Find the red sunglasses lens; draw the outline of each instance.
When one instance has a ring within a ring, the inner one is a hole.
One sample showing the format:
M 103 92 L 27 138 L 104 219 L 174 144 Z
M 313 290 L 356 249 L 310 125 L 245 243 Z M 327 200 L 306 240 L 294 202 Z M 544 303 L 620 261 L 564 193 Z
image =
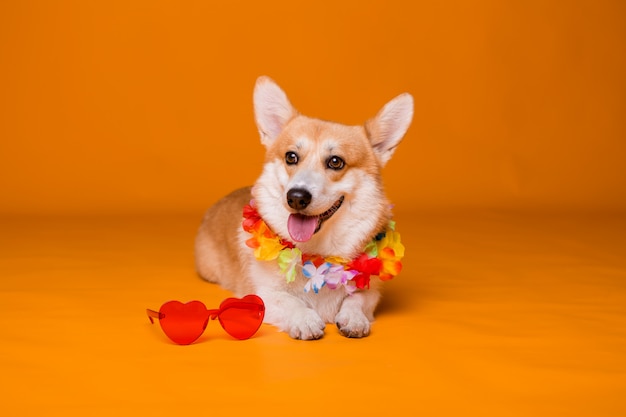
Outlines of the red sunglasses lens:
M 263 321 L 265 309 L 264 304 L 261 298 L 255 295 L 248 295 L 240 299 L 234 298 L 228 298 L 221 303 L 220 308 L 219 320 L 225 331 L 233 337 L 241 340 L 250 338 L 256 333 Z
M 174 342 L 178 344 L 185 345 L 190 344 L 200 337 L 207 325 L 209 317 L 206 306 L 201 301 L 192 301 L 185 304 L 178 301 L 171 301 L 164 304 L 159 310 L 160 316 L 160 324 L 165 334 Z

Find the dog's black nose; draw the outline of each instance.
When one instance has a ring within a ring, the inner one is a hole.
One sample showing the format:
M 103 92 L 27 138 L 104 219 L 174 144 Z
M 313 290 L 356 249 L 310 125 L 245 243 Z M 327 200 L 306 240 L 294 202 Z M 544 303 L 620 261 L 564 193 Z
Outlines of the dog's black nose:
M 287 200 L 288 204 L 292 209 L 301 210 L 306 208 L 311 202 L 312 196 L 306 189 L 298 188 L 291 188 L 287 193 Z

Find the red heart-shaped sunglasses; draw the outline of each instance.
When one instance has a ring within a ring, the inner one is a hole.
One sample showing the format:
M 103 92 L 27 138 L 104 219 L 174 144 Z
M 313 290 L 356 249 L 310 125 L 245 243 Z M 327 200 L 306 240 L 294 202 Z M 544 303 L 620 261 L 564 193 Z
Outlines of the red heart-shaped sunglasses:
M 219 319 L 220 324 L 228 334 L 237 339 L 244 340 L 253 336 L 259 328 L 264 318 L 265 308 L 262 298 L 252 294 L 239 298 L 227 298 L 220 305 L 219 309 L 208 310 L 201 301 L 191 301 L 185 304 L 178 301 L 170 301 L 163 304 L 158 312 L 150 309 L 146 310 L 151 323 L 154 323 L 154 318 L 158 319 L 163 331 L 173 342 L 183 345 L 191 344 L 201 336 L 207 326 L 209 320 Z

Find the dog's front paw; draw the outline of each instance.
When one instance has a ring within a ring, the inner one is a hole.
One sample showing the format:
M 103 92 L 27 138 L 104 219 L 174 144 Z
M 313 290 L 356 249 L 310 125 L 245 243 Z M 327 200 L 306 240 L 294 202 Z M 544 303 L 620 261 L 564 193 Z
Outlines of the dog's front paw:
M 289 327 L 288 331 L 290 336 L 295 339 L 306 340 L 314 340 L 322 338 L 324 334 L 325 323 L 315 311 L 311 309 L 307 309 L 293 316 L 289 323 Z
M 340 311 L 335 318 L 335 322 L 341 334 L 346 337 L 351 338 L 360 338 L 368 336 L 370 332 L 370 321 L 361 311 Z

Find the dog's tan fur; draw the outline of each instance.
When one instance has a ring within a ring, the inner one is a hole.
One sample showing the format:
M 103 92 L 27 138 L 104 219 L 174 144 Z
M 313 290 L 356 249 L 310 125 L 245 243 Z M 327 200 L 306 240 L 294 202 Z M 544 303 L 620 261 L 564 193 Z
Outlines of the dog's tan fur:
M 317 339 L 323 336 L 326 323 L 336 323 L 343 336 L 362 337 L 369 334 L 375 308 L 380 298 L 379 280 L 373 277 L 370 289 L 361 290 L 349 295 L 342 289 L 322 288 L 318 294 L 302 291 L 306 279 L 299 271 L 295 282 L 287 283 L 275 262 L 259 261 L 254 258 L 253 252 L 244 242 L 251 236 L 241 228 L 243 206 L 254 199 L 260 214 L 271 229 L 281 237 L 289 239 L 287 220 L 290 214 L 297 212 L 307 216 L 316 216 L 330 208 L 340 197 L 344 198 L 342 206 L 307 240 L 295 244 L 305 253 L 352 258 L 360 253 L 364 247 L 391 219 L 390 207 L 383 190 L 380 171 L 390 158 L 410 125 L 413 111 L 412 97 L 405 93 L 392 100 L 374 117 L 361 126 L 348 126 L 299 115 L 282 90 L 268 77 L 260 77 L 255 87 L 254 100 L 256 121 L 266 153 L 263 171 L 254 186 L 237 190 L 220 200 L 206 212 L 196 239 L 196 263 L 199 274 L 209 281 L 217 283 L 240 296 L 250 293 L 257 293 L 266 303 L 266 320 L 298 339 Z M 295 187 L 307 189 L 312 196 L 310 205 L 302 209 L 288 206 L 286 193 Z M 327 162 L 331 156 L 338 156 L 346 163 L 342 169 L 330 169 Z M 294 151 L 300 156 L 297 164 L 285 164 L 285 154 Z

